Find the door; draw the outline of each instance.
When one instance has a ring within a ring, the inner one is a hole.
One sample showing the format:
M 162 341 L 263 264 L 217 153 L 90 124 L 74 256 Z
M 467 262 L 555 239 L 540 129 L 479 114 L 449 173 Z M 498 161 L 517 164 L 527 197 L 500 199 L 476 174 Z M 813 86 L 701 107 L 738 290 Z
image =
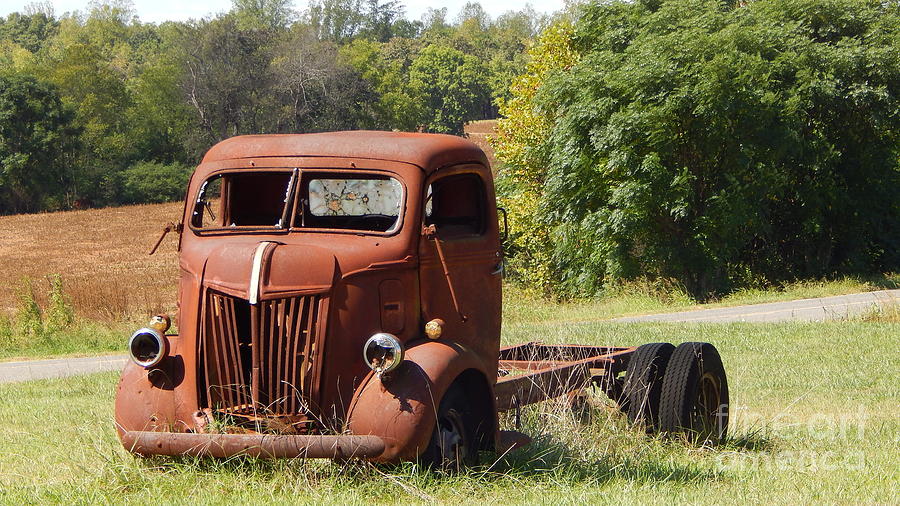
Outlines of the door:
M 489 366 L 494 368 L 499 348 L 501 317 L 501 253 L 494 191 L 489 170 L 481 165 L 468 165 L 437 171 L 427 180 L 423 214 L 423 231 L 419 243 L 421 296 L 424 323 L 439 317 L 445 322 L 442 338 L 460 343 L 482 354 Z

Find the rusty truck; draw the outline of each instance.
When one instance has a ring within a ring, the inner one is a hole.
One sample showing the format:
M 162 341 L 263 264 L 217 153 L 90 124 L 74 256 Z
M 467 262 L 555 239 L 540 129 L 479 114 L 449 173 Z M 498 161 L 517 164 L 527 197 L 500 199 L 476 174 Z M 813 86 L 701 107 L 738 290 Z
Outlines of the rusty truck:
M 608 395 L 630 420 L 652 430 L 707 441 L 724 437 L 728 422 L 728 384 L 717 348 L 707 343 L 651 343 L 638 346 L 597 346 L 533 342 L 501 347 L 504 212 L 497 208 L 491 168 L 482 150 L 464 138 L 436 134 L 356 131 L 313 134 L 239 136 L 220 142 L 208 151 L 189 181 L 182 220 L 165 228 L 178 234 L 177 334 L 171 331 L 169 317 L 161 314 L 131 336 L 127 346 L 131 359 L 121 375 L 115 403 L 115 426 L 124 448 L 138 455 L 248 456 L 359 459 L 385 463 L 414 460 L 443 467 L 473 463 L 481 451 L 507 451 L 528 442 L 528 436 L 514 430 L 501 430 L 499 413 L 519 410 L 527 405 L 596 388 Z

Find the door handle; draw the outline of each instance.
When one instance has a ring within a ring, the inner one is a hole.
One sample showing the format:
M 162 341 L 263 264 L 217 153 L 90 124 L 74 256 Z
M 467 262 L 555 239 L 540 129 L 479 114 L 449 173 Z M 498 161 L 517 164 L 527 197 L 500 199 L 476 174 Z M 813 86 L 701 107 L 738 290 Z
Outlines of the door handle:
M 491 275 L 502 275 L 504 272 L 504 266 L 502 261 L 498 262 L 491 273 Z

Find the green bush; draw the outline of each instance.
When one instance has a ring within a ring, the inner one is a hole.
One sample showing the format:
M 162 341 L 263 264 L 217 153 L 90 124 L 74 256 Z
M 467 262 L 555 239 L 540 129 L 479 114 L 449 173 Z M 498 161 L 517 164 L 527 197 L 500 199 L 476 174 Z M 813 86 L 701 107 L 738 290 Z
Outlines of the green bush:
M 121 175 L 123 203 L 155 203 L 175 201 L 181 200 L 184 196 L 191 172 L 191 168 L 179 163 L 166 164 L 149 161 L 141 161 L 124 170 Z
M 43 320 L 43 312 L 35 297 L 32 280 L 29 278 L 24 278 L 21 282 L 17 296 L 18 300 L 18 304 L 14 319 L 14 330 L 17 335 L 26 338 L 40 338 L 44 335 Z
M 515 149 L 504 149 L 502 134 L 497 153 L 527 153 L 525 166 L 514 155 L 505 159 L 521 183 L 534 189 L 538 204 L 524 200 L 533 221 L 543 224 L 552 240 L 531 245 L 544 250 L 528 252 L 558 278 L 556 290 L 566 293 L 593 293 L 612 281 L 644 277 L 676 280 L 699 299 L 741 286 L 789 279 L 895 270 L 900 266 L 900 100 L 900 3 L 850 0 L 763 0 L 752 2 L 674 0 L 635 2 L 595 2 L 582 7 L 567 45 L 557 45 L 557 54 L 574 49 L 577 62 L 548 73 L 518 108 L 537 112 L 547 129 Z
M 74 310 L 67 300 L 63 290 L 62 280 L 60 274 L 54 274 L 49 277 L 50 285 L 50 289 L 48 296 L 47 308 L 44 317 L 44 328 L 45 332 L 50 333 L 56 332 L 70 327 L 74 320 Z
M 49 287 L 47 294 L 45 307 L 41 307 L 35 294 L 34 282 L 29 278 L 23 278 L 18 291 L 18 305 L 12 319 L 0 315 L 0 342 L 12 346 L 32 343 L 52 343 L 58 333 L 71 328 L 75 320 L 74 310 L 70 304 L 63 290 L 61 276 L 56 273 L 48 277 Z

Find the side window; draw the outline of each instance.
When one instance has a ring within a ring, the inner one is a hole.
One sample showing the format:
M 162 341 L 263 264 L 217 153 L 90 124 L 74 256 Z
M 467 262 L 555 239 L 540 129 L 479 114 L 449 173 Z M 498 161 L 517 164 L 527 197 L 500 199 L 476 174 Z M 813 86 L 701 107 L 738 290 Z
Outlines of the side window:
M 441 239 L 452 239 L 482 235 L 485 232 L 485 221 L 484 186 L 482 180 L 478 175 L 469 173 L 445 177 L 430 184 L 426 192 L 425 225 L 435 225 L 438 234 Z
M 263 228 L 283 228 L 282 222 L 287 213 L 286 207 L 289 203 L 292 183 L 292 172 L 245 172 L 213 176 L 203 183 L 195 202 L 191 225 L 197 229 L 212 229 L 246 227 Z
M 192 225 L 197 228 L 213 228 L 220 227 L 222 222 L 222 177 L 218 176 L 204 182 L 201 188 L 199 195 L 196 201 L 192 221 Z

